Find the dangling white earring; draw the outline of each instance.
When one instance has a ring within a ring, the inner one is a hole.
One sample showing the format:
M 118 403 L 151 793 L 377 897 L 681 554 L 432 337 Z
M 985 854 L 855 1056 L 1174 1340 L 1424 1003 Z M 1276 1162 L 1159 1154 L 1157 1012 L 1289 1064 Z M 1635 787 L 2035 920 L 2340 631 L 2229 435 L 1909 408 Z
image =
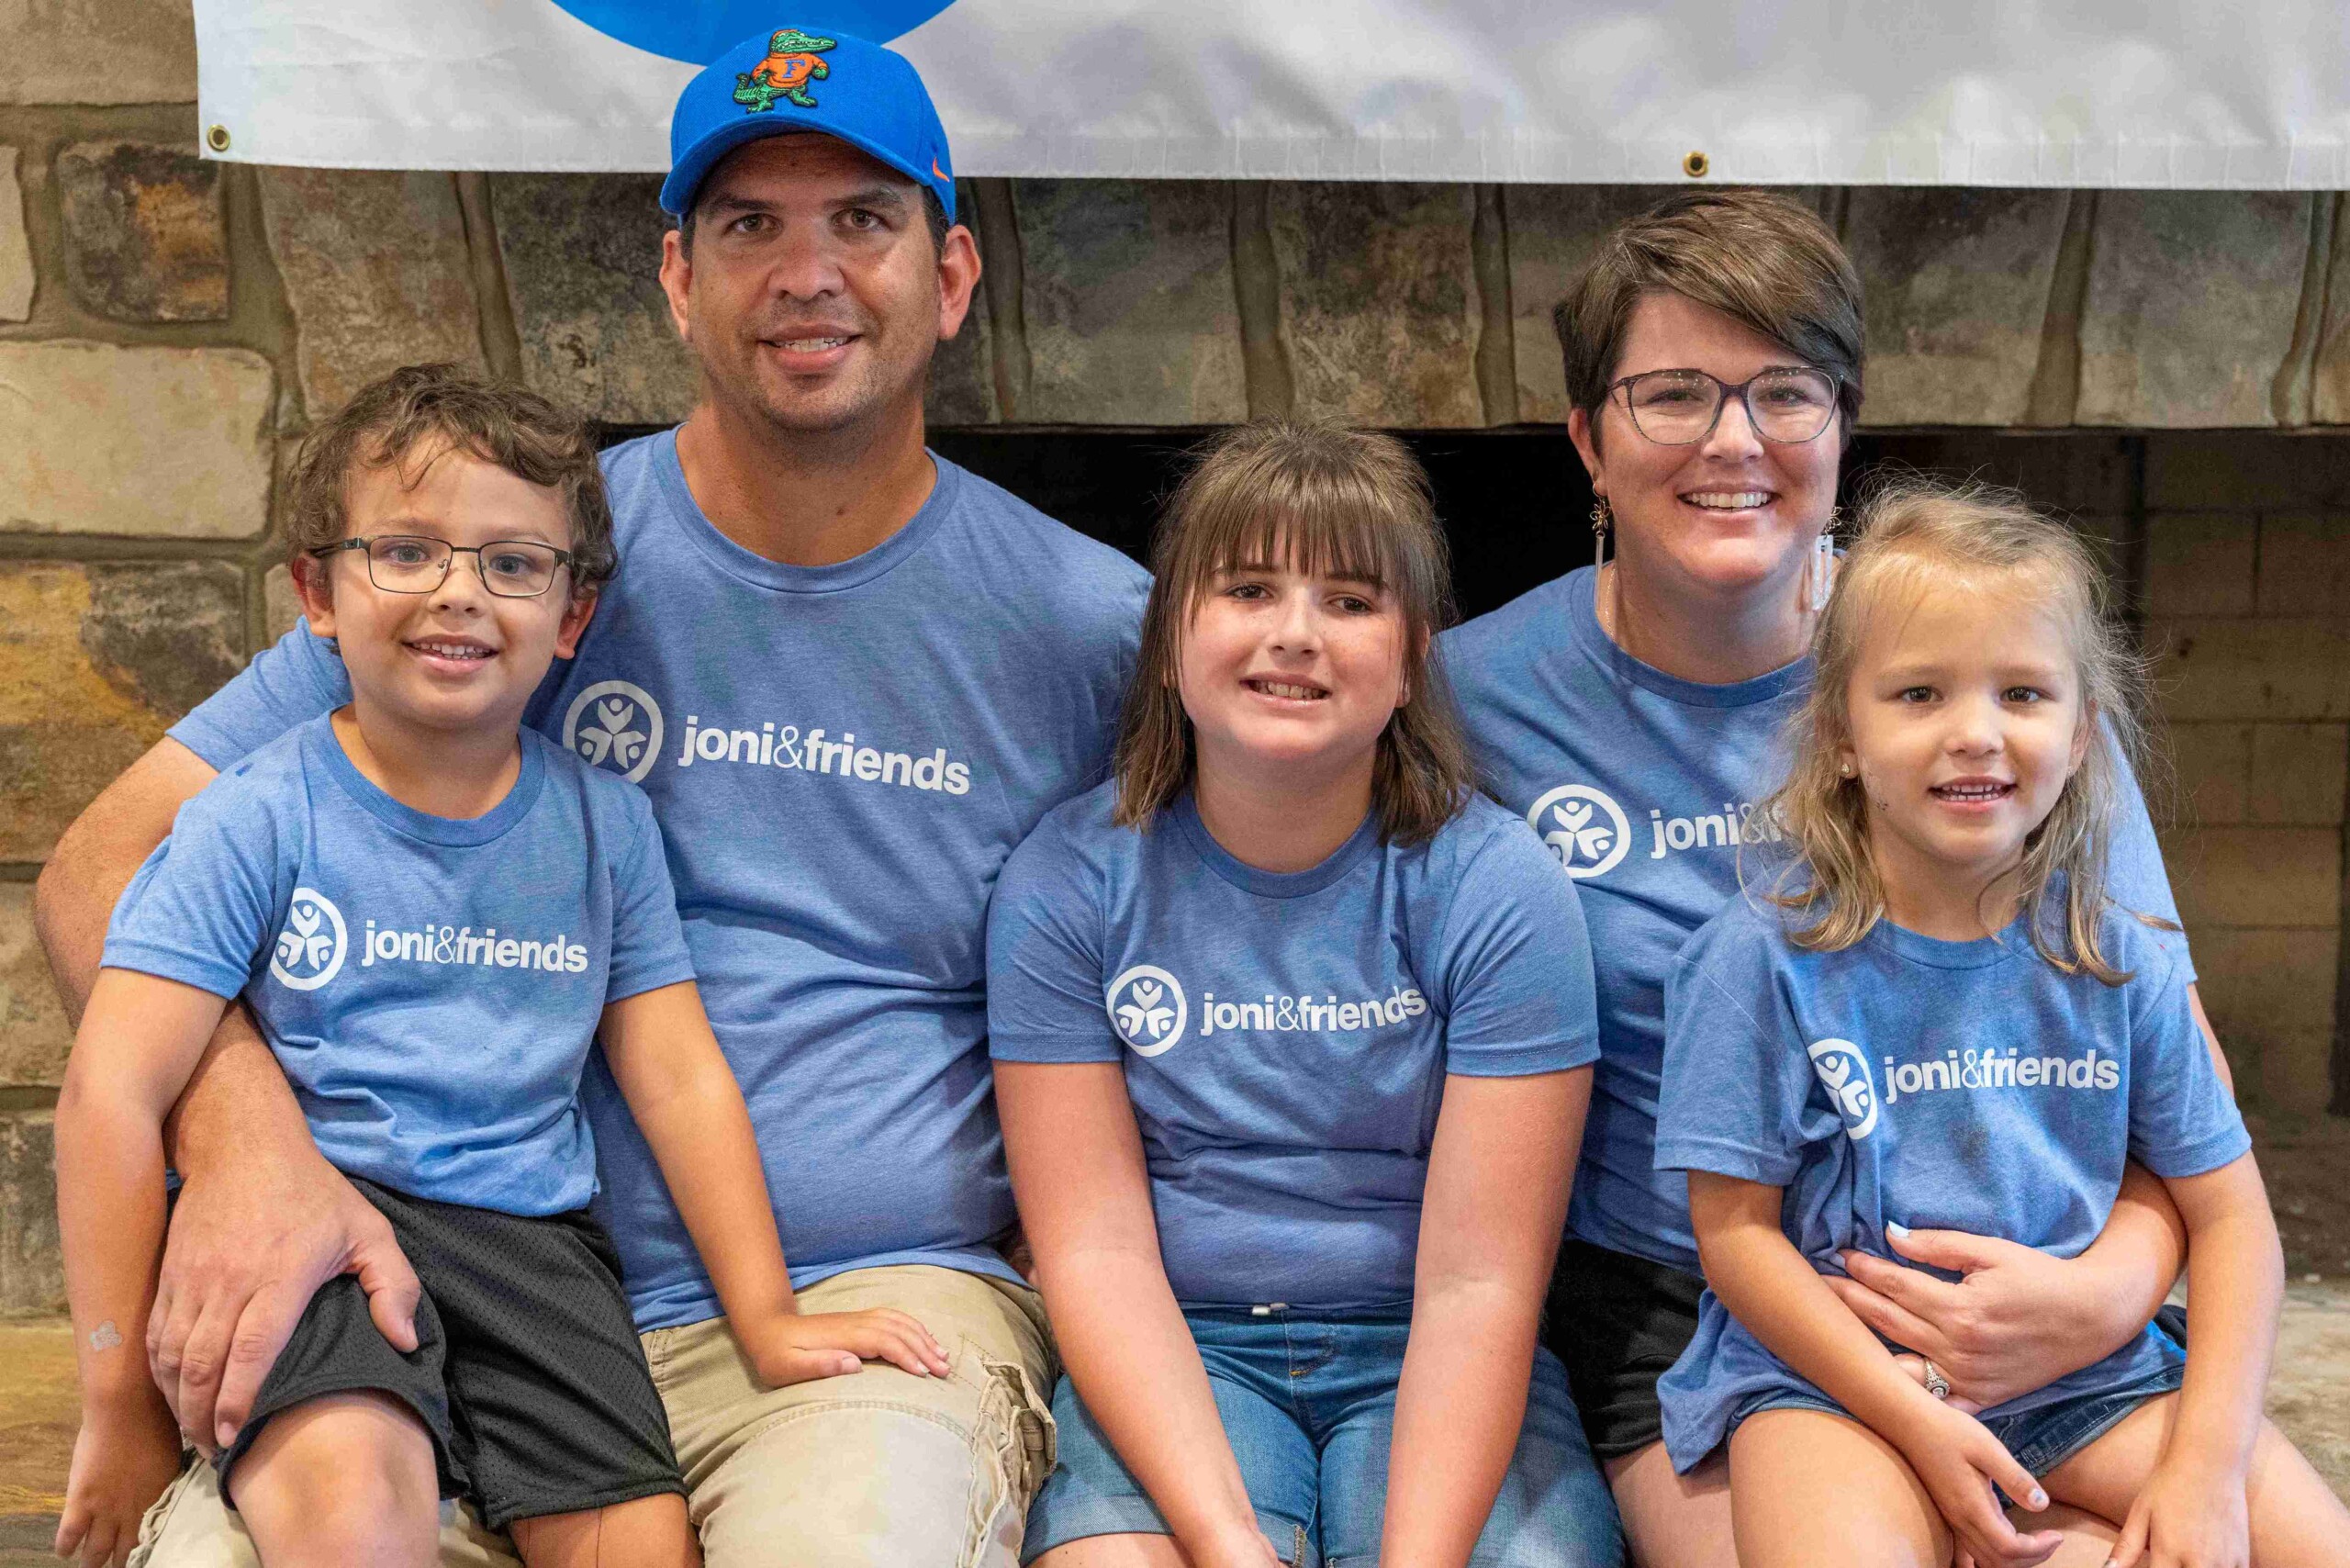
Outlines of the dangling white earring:
M 1808 574 L 1808 610 L 1816 615 L 1825 610 L 1831 595 L 1836 564 L 1834 543 L 1834 530 L 1841 517 L 1841 509 L 1831 509 L 1830 517 L 1816 539 L 1814 554 Z
M 1608 557 L 1608 546 L 1613 526 L 1612 510 L 1605 495 L 1595 498 L 1591 512 L 1591 526 L 1595 538 L 1595 569 L 1604 566 Z

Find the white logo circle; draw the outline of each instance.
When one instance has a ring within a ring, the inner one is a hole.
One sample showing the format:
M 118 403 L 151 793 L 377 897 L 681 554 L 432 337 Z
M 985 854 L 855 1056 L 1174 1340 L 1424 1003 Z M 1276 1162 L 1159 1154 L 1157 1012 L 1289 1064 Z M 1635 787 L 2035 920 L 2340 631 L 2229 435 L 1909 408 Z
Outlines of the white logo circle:
M 665 733 L 660 707 L 643 689 L 625 680 L 613 679 L 597 683 L 580 692 L 566 711 L 561 743 L 592 766 L 617 772 L 630 781 L 642 781 L 660 754 Z
M 347 952 L 347 931 L 342 915 L 332 902 L 312 889 L 297 886 L 290 899 L 286 920 L 274 946 L 270 972 L 283 985 L 296 991 L 313 991 L 324 985 L 340 971 Z
M 1867 1137 L 1878 1122 L 1879 1103 L 1866 1058 L 1856 1044 L 1845 1039 L 1830 1037 L 1815 1041 L 1807 1049 L 1816 1073 L 1843 1118 L 1848 1137 L 1855 1142 Z
M 1597 877 L 1615 868 L 1625 857 L 1631 842 L 1631 826 L 1623 810 L 1606 793 L 1586 785 L 1568 783 L 1540 796 L 1527 813 L 1527 822 L 1553 851 L 1569 875 L 1579 879 Z
M 1182 1037 L 1189 1015 L 1183 989 L 1169 972 L 1151 965 L 1137 965 L 1120 973 L 1105 991 L 1105 1006 L 1114 1031 L 1136 1054 L 1148 1058 L 1163 1054 Z

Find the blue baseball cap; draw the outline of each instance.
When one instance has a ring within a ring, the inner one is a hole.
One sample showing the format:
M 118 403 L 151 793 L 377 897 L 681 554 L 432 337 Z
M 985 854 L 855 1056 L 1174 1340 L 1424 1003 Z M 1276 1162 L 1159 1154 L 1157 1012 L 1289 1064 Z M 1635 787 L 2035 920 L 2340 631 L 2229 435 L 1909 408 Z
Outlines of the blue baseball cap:
M 924 85 L 911 62 L 890 50 L 847 34 L 782 27 L 743 40 L 708 65 L 684 88 L 674 109 L 671 130 L 672 165 L 660 192 L 661 206 L 671 217 L 683 218 L 705 176 L 728 152 L 747 142 L 773 135 L 812 131 L 839 139 L 909 176 L 936 195 L 950 223 L 957 214 L 951 158 L 945 131 Z

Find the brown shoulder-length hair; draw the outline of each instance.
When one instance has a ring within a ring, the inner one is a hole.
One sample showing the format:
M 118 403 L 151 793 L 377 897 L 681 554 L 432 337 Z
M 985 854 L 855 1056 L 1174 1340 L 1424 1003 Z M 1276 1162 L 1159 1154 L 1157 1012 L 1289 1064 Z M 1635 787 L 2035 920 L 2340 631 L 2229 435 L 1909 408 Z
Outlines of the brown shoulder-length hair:
M 1154 583 L 1145 613 L 1139 660 L 1124 709 L 1115 756 L 1118 824 L 1145 827 L 1192 782 L 1195 762 L 1193 738 L 1176 680 L 1181 640 L 1200 596 L 1219 572 L 1254 562 L 1284 561 L 1309 574 L 1326 572 L 1372 580 L 1396 599 L 1405 622 L 1404 673 L 1407 697 L 1378 739 L 1372 800 L 1383 838 L 1406 845 L 1426 841 L 1460 812 L 1473 786 L 1473 772 L 1435 639 L 1452 615 L 1448 555 L 1426 475 L 1411 454 L 1393 437 L 1332 424 L 1265 420 L 1235 428 L 1210 440 L 1166 506 L 1152 548 Z
M 1789 722 L 1790 775 L 1765 807 L 1765 819 L 1785 834 L 1795 855 L 1768 897 L 1796 919 L 1789 938 L 1801 947 L 1834 952 L 1858 943 L 1885 913 L 1884 885 L 1869 847 L 1865 787 L 1840 770 L 1852 736 L 1848 694 L 1870 626 L 1879 617 L 1904 613 L 1930 587 L 2013 599 L 2050 612 L 2062 628 L 2077 675 L 2089 744 L 2047 819 L 2025 839 L 2019 903 L 2036 952 L 2065 973 L 2086 972 L 2111 986 L 2130 978 L 2111 963 L 2098 935 L 2106 908 L 2112 826 L 2131 771 L 2152 764 L 2143 722 L 2144 662 L 2112 618 L 2104 574 L 2073 530 L 2036 512 L 2015 492 L 1988 486 L 1906 479 L 1886 486 L 1864 503 L 1858 533 L 1839 568 L 1834 593 L 1815 633 L 1816 675 L 1808 700 Z M 2148 924 L 2168 927 L 2167 920 L 2138 914 Z
M 1812 210 L 1779 194 L 1736 188 L 1679 193 L 1609 231 L 1553 314 L 1570 400 L 1592 420 L 1595 437 L 1634 310 L 1642 296 L 1673 292 L 1730 317 L 1837 380 L 1841 434 L 1848 439 L 1863 401 L 1864 336 L 1861 283 L 1852 262 L 1831 230 Z

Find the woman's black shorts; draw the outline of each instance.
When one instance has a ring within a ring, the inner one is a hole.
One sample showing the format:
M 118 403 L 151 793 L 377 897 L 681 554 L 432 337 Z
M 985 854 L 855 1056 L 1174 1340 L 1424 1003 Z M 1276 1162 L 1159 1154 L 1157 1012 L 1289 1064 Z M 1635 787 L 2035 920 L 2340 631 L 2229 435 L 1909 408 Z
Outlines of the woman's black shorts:
M 1595 1456 L 1604 1464 L 1662 1440 L 1662 1422 L 1656 1383 L 1695 1337 L 1704 1281 L 1697 1275 L 1569 1238 L 1562 1245 L 1552 1282 L 1545 1322 L 1545 1342 L 1567 1369 L 1571 1392 Z

